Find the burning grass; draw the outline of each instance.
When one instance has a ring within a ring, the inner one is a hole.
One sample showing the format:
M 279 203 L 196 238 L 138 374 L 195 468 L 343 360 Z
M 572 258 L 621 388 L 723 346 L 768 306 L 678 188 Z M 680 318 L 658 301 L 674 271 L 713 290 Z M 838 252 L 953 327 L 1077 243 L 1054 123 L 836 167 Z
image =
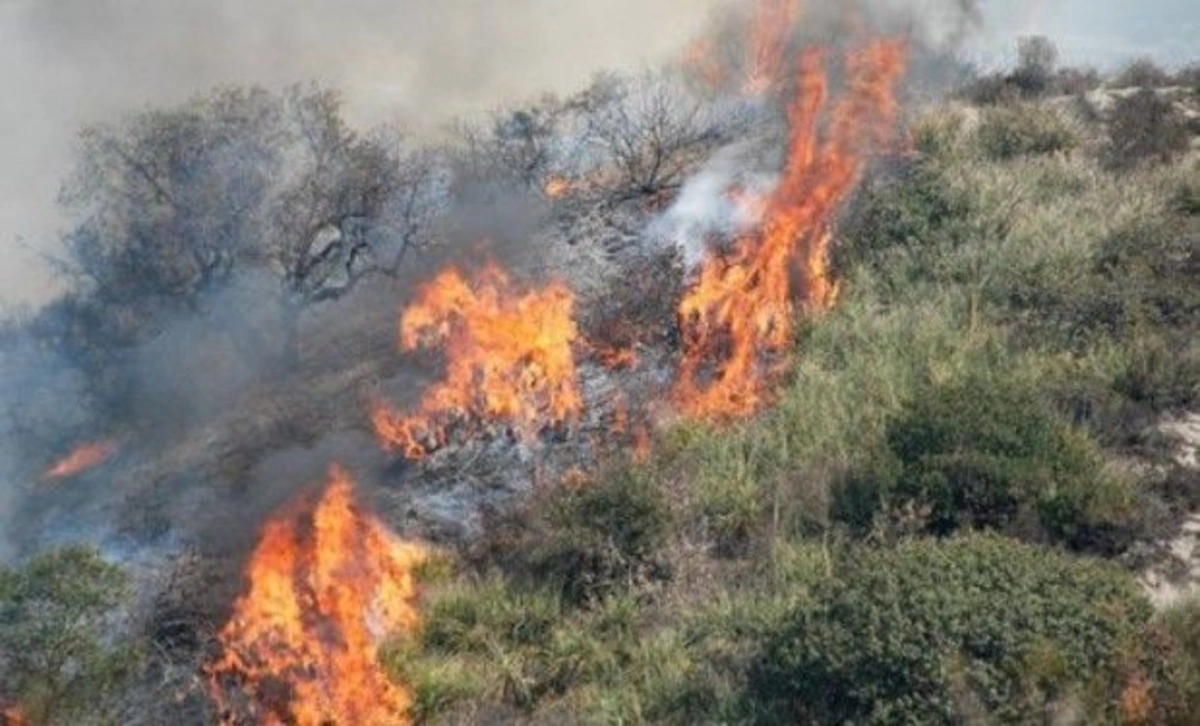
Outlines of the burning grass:
M 528 438 L 547 425 L 564 422 L 580 413 L 583 403 L 578 387 L 573 347 L 578 337 L 574 316 L 574 296 L 564 285 L 554 282 L 541 289 L 518 291 L 503 270 L 491 263 L 471 279 L 450 268 L 422 287 L 416 302 L 406 309 L 400 322 L 400 338 L 403 349 L 444 346 L 447 365 L 446 379 L 427 390 L 416 412 L 407 416 L 396 413 L 380 401 L 373 406 L 372 419 L 382 445 L 417 460 L 447 442 L 451 425 L 461 421 L 506 422 Z
M 688 414 L 709 418 L 735 418 L 755 412 L 765 403 L 767 385 L 783 365 L 782 354 L 791 342 L 797 297 L 802 311 L 818 314 L 832 306 L 838 290 L 829 272 L 831 225 L 838 208 L 859 177 L 868 150 L 886 139 L 896 111 L 894 87 L 904 67 L 904 48 L 898 41 L 876 41 L 851 54 L 846 63 L 850 78 L 845 96 L 827 109 L 829 90 L 822 50 L 807 50 L 800 60 L 798 94 L 789 109 L 790 132 L 787 161 L 780 182 L 763 203 L 760 231 L 737 241 L 730 253 L 712 252 L 702 264 L 697 278 L 678 307 L 684 342 L 684 354 L 674 398 Z

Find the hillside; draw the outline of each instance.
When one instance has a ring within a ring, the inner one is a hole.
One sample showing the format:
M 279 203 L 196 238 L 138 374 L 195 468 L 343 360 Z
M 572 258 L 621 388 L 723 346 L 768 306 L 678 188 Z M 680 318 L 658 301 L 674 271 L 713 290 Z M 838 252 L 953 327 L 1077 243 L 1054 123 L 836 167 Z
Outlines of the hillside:
M 80 165 L 63 198 L 75 214 L 64 271 L 75 287 L 60 301 L 7 322 L 3 334 L 6 412 L 0 589 L 0 724 L 167 723 L 1191 723 L 1200 709 L 1200 179 L 1200 78 L 1137 63 L 1110 78 L 1062 68 L 1026 47 L 1017 68 L 929 97 L 904 72 L 946 58 L 874 31 L 818 52 L 789 16 L 725 54 L 759 61 L 740 68 L 701 43 L 663 72 L 600 77 L 586 90 L 498 111 L 436 143 L 351 131 L 341 119 L 336 95 L 316 88 L 222 90 L 85 133 Z

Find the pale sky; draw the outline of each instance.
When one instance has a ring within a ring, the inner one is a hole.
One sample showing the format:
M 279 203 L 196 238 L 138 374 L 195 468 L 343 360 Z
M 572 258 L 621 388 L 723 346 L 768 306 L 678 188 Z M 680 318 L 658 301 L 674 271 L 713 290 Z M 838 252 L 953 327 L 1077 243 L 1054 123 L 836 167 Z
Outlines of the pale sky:
M 220 83 L 282 84 L 316 79 L 345 90 L 352 121 L 366 124 L 400 115 L 420 124 L 548 89 L 567 91 L 584 83 L 594 69 L 649 64 L 674 51 L 705 22 L 708 5 L 727 0 L 231 0 L 0 0 L 0 263 L 0 307 L 45 301 L 53 292 L 47 268 L 19 244 L 51 251 L 61 222 L 55 206 L 56 191 L 69 168 L 73 139 L 82 124 L 106 121 L 151 104 L 173 103 Z M 1012 53 L 1017 35 L 1039 33 L 1056 39 L 1065 61 L 1109 65 L 1145 53 L 1175 64 L 1200 60 L 1200 0 L 983 0 L 988 23 L 964 53 L 981 64 L 997 64 Z M 929 6 L 953 0 L 902 0 Z

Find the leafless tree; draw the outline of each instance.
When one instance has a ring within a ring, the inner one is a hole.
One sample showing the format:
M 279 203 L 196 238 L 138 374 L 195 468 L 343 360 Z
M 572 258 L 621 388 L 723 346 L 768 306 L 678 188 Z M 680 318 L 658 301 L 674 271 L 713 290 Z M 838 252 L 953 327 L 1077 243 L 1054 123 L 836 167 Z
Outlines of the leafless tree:
M 627 198 L 652 195 L 679 187 L 689 171 L 723 140 L 722 128 L 700 100 L 688 94 L 684 86 L 663 75 L 646 74 L 633 78 L 603 80 L 610 85 L 602 94 L 608 102 L 599 104 L 588 116 L 588 138 L 615 177 L 612 188 L 617 196 Z

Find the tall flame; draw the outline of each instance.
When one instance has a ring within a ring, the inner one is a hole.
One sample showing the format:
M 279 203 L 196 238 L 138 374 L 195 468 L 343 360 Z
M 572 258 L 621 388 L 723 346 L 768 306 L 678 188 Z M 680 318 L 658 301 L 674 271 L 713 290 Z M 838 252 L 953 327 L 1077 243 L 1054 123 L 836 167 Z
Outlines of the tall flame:
M 491 263 L 470 281 L 455 268 L 445 270 L 421 289 L 417 301 L 405 310 L 399 327 L 402 347 L 408 351 L 425 346 L 445 346 L 447 365 L 446 378 L 428 390 L 414 415 L 403 416 L 379 401 L 372 407 L 374 429 L 383 445 L 417 460 L 447 441 L 449 428 L 457 421 L 502 421 L 511 423 L 519 433 L 530 436 L 547 424 L 564 422 L 582 411 L 573 346 L 579 335 L 573 317 L 575 299 L 568 288 L 559 283 L 521 293 L 516 291 L 504 271 Z
M 885 141 L 897 109 L 893 90 L 904 68 L 905 53 L 901 43 L 879 39 L 850 54 L 846 63 L 848 89 L 829 111 L 824 133 L 820 127 L 829 92 L 822 50 L 806 50 L 800 58 L 798 95 L 788 111 L 790 133 L 787 159 L 781 180 L 762 205 L 762 222 L 757 234 L 738 239 L 729 253 L 709 253 L 678 309 L 684 340 L 684 356 L 674 396 L 686 412 L 703 417 L 726 418 L 748 415 L 763 405 L 765 383 L 781 365 L 778 354 L 785 349 L 792 334 L 795 297 L 805 311 L 820 312 L 831 306 L 838 290 L 829 273 L 831 226 L 837 207 L 854 185 L 871 144 Z
M 232 617 L 219 634 L 224 653 L 206 668 L 213 696 L 222 709 L 222 722 L 319 726 L 325 724 L 397 724 L 406 723 L 411 694 L 389 680 L 375 662 L 378 639 L 391 631 L 416 627 L 414 568 L 424 557 L 421 547 L 399 541 L 380 523 L 360 510 L 354 501 L 352 480 L 341 468 L 333 466 L 322 498 L 310 509 L 296 504 L 266 523 L 246 571 L 248 590 L 236 601 Z M 232 685 L 244 696 L 244 702 L 226 698 Z
M 800 0 L 756 0 L 754 14 L 751 22 L 747 77 L 744 88 L 745 92 L 754 95 L 765 93 L 781 78 L 784 65 L 789 32 L 800 16 Z
M 118 446 L 112 441 L 100 441 L 80 445 L 66 456 L 47 469 L 43 476 L 49 479 L 61 479 L 75 476 L 102 464 L 116 452 Z

